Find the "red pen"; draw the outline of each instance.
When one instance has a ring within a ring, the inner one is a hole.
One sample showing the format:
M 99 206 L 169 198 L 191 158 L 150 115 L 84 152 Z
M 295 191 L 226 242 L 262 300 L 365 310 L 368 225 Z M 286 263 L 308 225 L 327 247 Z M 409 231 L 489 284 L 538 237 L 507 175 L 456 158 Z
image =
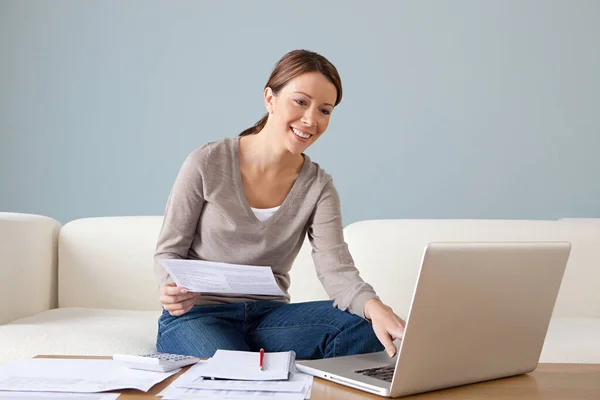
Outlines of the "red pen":
M 259 360 L 259 369 L 262 370 L 263 368 L 264 350 L 263 348 L 260 349 Z

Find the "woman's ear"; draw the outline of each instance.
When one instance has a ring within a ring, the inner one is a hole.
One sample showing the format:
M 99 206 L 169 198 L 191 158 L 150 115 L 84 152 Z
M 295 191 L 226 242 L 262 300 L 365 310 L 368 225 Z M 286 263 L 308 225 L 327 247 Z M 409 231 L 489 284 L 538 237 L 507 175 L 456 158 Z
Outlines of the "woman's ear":
M 264 95 L 265 105 L 269 114 L 273 114 L 275 107 L 275 95 L 271 88 L 267 87 L 264 91 Z

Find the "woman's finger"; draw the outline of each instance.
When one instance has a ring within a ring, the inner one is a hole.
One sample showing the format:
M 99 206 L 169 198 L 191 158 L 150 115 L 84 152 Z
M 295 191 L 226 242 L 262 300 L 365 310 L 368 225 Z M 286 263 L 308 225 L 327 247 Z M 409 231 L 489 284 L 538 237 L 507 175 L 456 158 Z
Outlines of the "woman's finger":
M 159 290 L 160 294 L 162 295 L 166 294 L 166 291 L 170 289 L 167 288 L 175 287 L 177 285 L 174 283 L 169 283 L 160 287 Z
M 189 312 L 189 308 L 190 310 L 196 302 L 196 298 L 192 298 L 180 303 L 182 309 L 187 309 Z
M 403 339 L 404 333 L 404 326 L 395 324 L 386 330 L 389 334 L 394 340 L 399 339 Z
M 195 299 L 201 294 L 193 292 L 188 292 L 187 294 L 183 295 L 174 296 L 177 300 L 177 302 L 181 302 L 186 301 L 191 299 Z
M 185 314 L 191 310 L 193 308 L 194 304 L 195 303 L 192 303 L 184 307 L 178 308 L 171 310 L 172 311 L 166 310 L 173 316 L 180 316 Z M 177 304 L 181 304 L 183 303 L 179 303 Z
M 186 311 L 187 313 L 186 308 L 192 309 L 190 308 L 192 307 L 187 307 L 182 304 L 184 303 L 177 303 L 175 304 L 167 305 L 165 308 L 170 314 L 174 316 L 178 316 L 183 315 Z
M 169 312 L 171 316 L 180 316 L 184 314 L 185 313 L 184 310 L 178 309 L 173 311 L 166 310 Z
M 161 295 L 159 298 L 161 303 L 164 304 L 171 304 L 178 303 L 191 299 L 195 299 L 201 294 L 193 292 L 188 292 L 187 294 L 183 295 L 177 295 L 173 296 L 167 295 Z
M 191 309 L 196 302 L 197 296 L 193 296 L 183 301 L 171 302 L 173 296 L 164 296 L 164 299 L 161 298 L 161 302 L 166 310 L 170 312 L 175 311 L 186 309 Z
M 183 287 L 179 287 L 174 284 L 169 284 L 162 286 L 160 289 L 160 293 L 164 295 L 174 296 L 188 293 L 187 289 Z
M 392 339 L 385 328 L 378 325 L 373 327 L 374 331 L 377 337 L 384 347 L 387 353 L 390 357 L 394 356 L 396 352 L 396 348 L 393 343 Z

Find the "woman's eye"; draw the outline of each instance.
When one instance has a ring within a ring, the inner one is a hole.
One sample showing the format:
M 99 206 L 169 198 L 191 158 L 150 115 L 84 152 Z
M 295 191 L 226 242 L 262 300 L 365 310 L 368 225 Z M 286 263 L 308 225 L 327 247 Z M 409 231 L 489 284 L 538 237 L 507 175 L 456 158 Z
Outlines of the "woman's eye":
M 320 111 L 322 112 L 322 113 L 326 115 L 330 115 L 330 111 L 325 109 L 324 109 Z
M 300 105 L 304 105 L 307 103 L 303 100 L 295 100 L 296 103 Z

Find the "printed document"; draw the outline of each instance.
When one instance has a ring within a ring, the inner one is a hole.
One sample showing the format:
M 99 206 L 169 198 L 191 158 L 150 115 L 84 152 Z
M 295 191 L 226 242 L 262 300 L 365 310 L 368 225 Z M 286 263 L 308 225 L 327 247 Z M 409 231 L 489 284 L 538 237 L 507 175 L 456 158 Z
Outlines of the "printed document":
M 301 400 L 308 399 L 301 393 L 269 392 L 241 391 L 209 390 L 201 390 L 181 388 L 176 392 L 170 392 L 163 396 L 161 400 L 258 400 L 262 399 L 269 400 Z
M 146 392 L 153 386 L 179 371 L 179 370 L 170 371 L 166 373 L 131 369 L 114 360 L 90 359 L 64 359 L 34 358 L 5 363 L 0 365 L 0 390 L 5 391 L 67 392 L 86 393 L 94 393 L 122 389 L 136 389 Z
M 254 266 L 222 263 L 197 260 L 164 259 L 159 261 L 161 265 L 169 274 L 177 285 L 186 288 L 191 292 L 206 293 L 273 295 L 280 296 L 284 294 L 277 284 L 271 268 L 266 266 Z
M 259 353 L 255 352 L 226 350 L 218 349 L 214 355 L 205 363 L 199 365 L 197 371 L 202 376 L 212 378 L 242 380 L 267 381 L 268 380 L 287 380 L 291 371 L 295 368 L 295 354 L 293 351 L 283 352 L 264 352 L 263 370 L 259 368 Z
M 100 394 L 78 393 L 62 393 L 40 392 L 18 392 L 13 391 L 9 392 L 0 392 L 0 399 L 25 400 L 49 400 L 53 399 L 58 400 L 115 400 L 119 397 L 120 393 L 104 393 Z
M 248 381 L 226 380 L 213 380 L 202 377 L 203 364 L 209 361 L 205 361 L 194 365 L 162 391 L 158 396 L 163 396 L 163 400 L 180 399 L 214 399 L 239 400 L 248 398 L 259 399 L 263 397 L 275 400 L 309 399 L 312 391 L 313 376 L 297 371 L 292 372 L 288 381 Z
M 183 388 L 174 395 L 168 394 L 161 399 L 165 400 L 259 400 L 263 399 L 268 400 L 304 400 L 305 398 L 302 393 L 267 392 L 234 391 L 208 390 L 203 390 L 199 391 L 192 389 L 187 389 Z

